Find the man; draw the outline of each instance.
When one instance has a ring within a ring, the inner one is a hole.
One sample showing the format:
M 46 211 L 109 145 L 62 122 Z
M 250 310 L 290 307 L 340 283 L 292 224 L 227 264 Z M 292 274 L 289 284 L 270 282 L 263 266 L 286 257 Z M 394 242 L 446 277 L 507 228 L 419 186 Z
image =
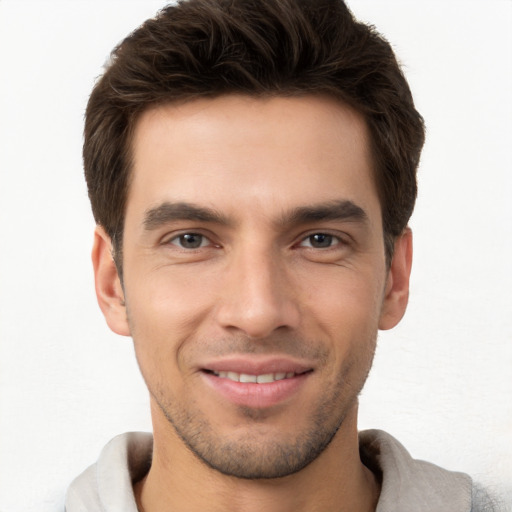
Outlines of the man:
M 296 0 L 191 0 L 167 8 L 133 33 L 114 51 L 112 63 L 93 90 L 86 113 L 84 164 L 91 202 L 97 225 L 93 255 L 97 297 L 109 327 L 116 333 L 132 337 L 139 366 L 150 393 L 153 435 L 133 434 L 117 437 L 104 449 L 98 462 L 77 478 L 68 491 L 66 511 L 268 511 L 453 511 L 490 510 L 490 504 L 467 476 L 412 459 L 396 440 L 382 431 L 357 432 L 357 399 L 371 367 L 378 329 L 390 329 L 398 323 L 406 310 L 412 255 L 412 234 L 407 226 L 416 198 L 416 171 L 424 138 L 423 124 L 389 44 L 370 28 L 355 21 L 342 1 Z

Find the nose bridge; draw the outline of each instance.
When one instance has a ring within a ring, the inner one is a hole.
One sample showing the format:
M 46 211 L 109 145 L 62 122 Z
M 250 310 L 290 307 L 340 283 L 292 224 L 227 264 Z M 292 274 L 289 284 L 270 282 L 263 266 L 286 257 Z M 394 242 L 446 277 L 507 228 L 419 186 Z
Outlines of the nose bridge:
M 269 244 L 265 245 L 254 242 L 242 244 L 233 251 L 226 270 L 226 278 L 225 287 L 221 293 L 222 297 L 219 309 L 219 320 L 223 327 L 242 331 L 251 338 L 261 338 L 270 335 L 274 330 L 285 327 L 292 328 L 296 326 L 299 318 L 298 310 L 290 292 L 290 285 L 285 267 L 278 251 Z

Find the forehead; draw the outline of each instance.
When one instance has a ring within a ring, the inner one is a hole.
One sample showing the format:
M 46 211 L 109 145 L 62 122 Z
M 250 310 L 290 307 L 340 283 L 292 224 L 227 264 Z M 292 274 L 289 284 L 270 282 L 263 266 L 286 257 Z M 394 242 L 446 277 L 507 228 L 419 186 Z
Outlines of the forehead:
M 147 208 L 164 201 L 199 201 L 208 206 L 218 207 L 219 202 L 227 209 L 241 206 L 241 201 L 267 209 L 273 205 L 283 209 L 314 202 L 345 199 L 374 203 L 377 197 L 369 153 L 368 132 L 364 118 L 353 109 L 331 98 L 313 96 L 258 98 L 234 95 L 155 107 L 142 114 L 135 128 L 133 142 L 133 173 L 128 199 L 128 211 L 133 202 L 140 208 Z

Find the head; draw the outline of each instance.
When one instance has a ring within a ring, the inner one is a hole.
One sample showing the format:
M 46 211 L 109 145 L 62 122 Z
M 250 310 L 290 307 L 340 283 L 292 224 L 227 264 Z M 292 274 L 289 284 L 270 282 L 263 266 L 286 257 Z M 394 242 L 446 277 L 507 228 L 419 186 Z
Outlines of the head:
M 121 275 L 124 219 L 132 165 L 132 145 L 134 129 L 142 113 L 154 106 L 236 93 L 255 97 L 327 95 L 352 107 L 364 117 L 368 128 L 374 176 L 381 205 L 386 260 L 390 262 L 396 237 L 402 233 L 413 211 L 417 191 L 416 172 L 424 139 L 423 120 L 415 109 L 409 88 L 389 44 L 370 26 L 357 22 L 341 0 L 243 0 L 190 0 L 169 6 L 132 33 L 113 51 L 110 65 L 93 90 L 87 107 L 84 142 L 84 168 L 95 221 L 104 228 L 112 240 L 115 260 Z
M 390 47 L 375 31 L 355 21 L 343 3 L 335 0 L 191 0 L 167 8 L 128 37 L 115 51 L 112 63 L 94 89 L 87 109 L 84 152 L 85 168 L 93 210 L 99 227 L 93 252 L 98 300 L 112 330 L 133 337 L 138 362 L 151 394 L 155 447 L 172 445 L 179 453 L 182 445 L 220 473 L 246 478 L 273 478 L 288 475 L 308 466 L 344 437 L 338 431 L 354 429 L 358 397 L 371 365 L 378 328 L 391 328 L 400 320 L 407 302 L 412 243 L 406 227 L 416 196 L 415 174 L 423 138 L 423 125 Z

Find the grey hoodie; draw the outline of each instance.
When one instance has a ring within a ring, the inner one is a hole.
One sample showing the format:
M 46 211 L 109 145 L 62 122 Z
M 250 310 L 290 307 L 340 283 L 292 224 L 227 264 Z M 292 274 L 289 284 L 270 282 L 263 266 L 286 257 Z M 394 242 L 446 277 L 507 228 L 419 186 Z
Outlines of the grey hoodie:
M 427 462 L 413 459 L 402 445 L 387 433 L 377 430 L 368 430 L 360 433 L 360 452 L 363 463 L 377 474 L 381 474 L 382 486 L 376 512 L 497 512 L 492 501 L 484 490 L 474 485 L 470 477 L 466 474 L 448 471 Z M 126 433 L 115 438 L 104 447 L 97 462 L 75 479 L 69 488 L 66 499 L 66 512 L 138 512 L 133 492 L 132 483 L 142 478 L 148 471 L 151 463 L 152 445 L 152 435 L 147 433 Z

